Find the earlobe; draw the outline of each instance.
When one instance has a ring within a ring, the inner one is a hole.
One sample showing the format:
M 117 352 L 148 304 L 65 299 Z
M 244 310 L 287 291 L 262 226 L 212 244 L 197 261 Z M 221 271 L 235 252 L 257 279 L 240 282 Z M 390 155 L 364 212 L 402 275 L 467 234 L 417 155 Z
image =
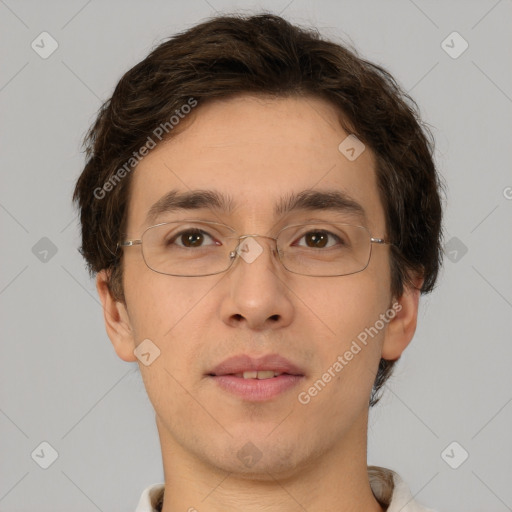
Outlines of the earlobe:
M 414 283 L 414 287 L 406 287 L 401 297 L 392 303 L 392 308 L 396 314 L 389 323 L 387 327 L 382 347 L 382 352 L 381 357 L 384 359 L 394 361 L 398 359 L 411 341 L 414 335 L 416 329 L 419 303 L 420 293 L 420 289 L 424 280 L 419 280 Z
M 106 331 L 118 356 L 124 361 L 129 362 L 137 361 L 134 351 L 136 346 L 131 325 L 126 307 L 122 302 L 115 301 L 107 285 L 109 275 L 107 270 L 102 270 L 97 274 L 96 281 L 96 286 L 103 308 Z

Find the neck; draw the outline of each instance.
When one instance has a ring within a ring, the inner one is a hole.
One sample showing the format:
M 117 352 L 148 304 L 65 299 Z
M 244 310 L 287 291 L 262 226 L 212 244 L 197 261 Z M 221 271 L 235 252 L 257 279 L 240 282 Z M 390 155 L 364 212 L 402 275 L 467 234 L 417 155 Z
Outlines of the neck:
M 336 446 L 327 446 L 291 467 L 282 464 L 266 467 L 257 472 L 245 474 L 225 470 L 207 460 L 185 450 L 173 437 L 157 417 L 157 422 L 162 450 L 165 480 L 165 492 L 162 512 L 186 511 L 191 512 L 227 512 L 236 511 L 253 512 L 270 509 L 275 512 L 303 512 L 307 510 L 336 510 L 340 512 L 354 512 L 362 510 L 369 512 L 383 512 L 370 487 L 367 468 L 367 454 L 366 439 L 367 413 L 353 427 Z

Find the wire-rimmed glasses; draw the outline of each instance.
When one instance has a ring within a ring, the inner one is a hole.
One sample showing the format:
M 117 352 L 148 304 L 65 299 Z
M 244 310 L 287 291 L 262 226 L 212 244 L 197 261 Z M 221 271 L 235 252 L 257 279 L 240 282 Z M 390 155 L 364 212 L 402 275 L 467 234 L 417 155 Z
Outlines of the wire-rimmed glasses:
M 227 272 L 239 255 L 247 262 L 252 262 L 263 250 L 254 238 L 263 238 L 275 242 L 274 253 L 287 271 L 306 276 L 329 277 L 348 275 L 363 271 L 369 264 L 373 244 L 392 244 L 384 239 L 372 237 L 367 228 L 363 226 L 334 222 L 315 221 L 304 224 L 295 224 L 284 227 L 273 237 L 255 234 L 237 235 L 234 229 L 222 223 L 199 220 L 178 220 L 159 224 L 146 228 L 140 239 L 125 240 L 118 243 L 118 247 L 141 245 L 143 258 L 147 266 L 155 272 L 167 275 L 189 277 L 207 276 Z

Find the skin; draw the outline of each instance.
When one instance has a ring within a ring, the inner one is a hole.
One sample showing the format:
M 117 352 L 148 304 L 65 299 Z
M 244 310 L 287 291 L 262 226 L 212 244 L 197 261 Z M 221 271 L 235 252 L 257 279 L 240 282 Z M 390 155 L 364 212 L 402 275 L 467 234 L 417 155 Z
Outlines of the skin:
M 368 401 L 380 358 L 397 360 L 412 338 L 416 327 L 419 292 L 408 288 L 400 298 L 390 296 L 389 247 L 374 245 L 370 264 L 363 272 L 343 277 L 314 278 L 292 274 L 281 267 L 264 239 L 256 239 L 266 250 L 250 265 L 240 258 L 226 274 L 189 278 L 161 275 L 146 267 L 139 247 L 124 248 L 124 286 L 127 305 L 114 301 L 108 291 L 106 270 L 97 275 L 97 288 L 104 307 L 106 330 L 118 356 L 125 361 L 138 361 L 133 350 L 148 337 L 162 352 L 149 367 L 138 362 L 147 392 L 155 410 L 162 451 L 166 489 L 163 511 L 301 511 L 305 510 L 383 511 L 371 492 L 367 472 L 367 445 Z M 267 234 L 272 228 L 303 219 L 310 211 L 282 219 L 274 217 L 274 205 L 282 194 L 309 189 L 346 191 L 366 209 L 368 228 L 373 237 L 386 237 L 384 212 L 377 191 L 374 156 L 368 148 L 352 163 L 337 148 L 346 136 L 330 103 L 312 97 L 273 99 L 243 95 L 200 106 L 184 121 L 181 132 L 155 148 L 142 160 L 133 176 L 126 238 L 139 238 L 146 226 L 143 221 L 150 206 L 169 190 L 212 189 L 232 195 L 238 205 L 231 214 L 201 210 L 190 215 L 228 224 L 241 233 Z M 244 353 L 255 357 L 275 352 L 304 368 L 305 382 L 269 401 L 251 404 L 222 390 L 204 375 L 225 358 Z M 309 388 L 350 346 L 360 332 L 372 325 L 397 300 L 402 310 L 306 406 L 298 402 L 298 393 Z M 249 469 L 239 460 L 236 453 L 250 441 L 261 453 L 261 459 Z

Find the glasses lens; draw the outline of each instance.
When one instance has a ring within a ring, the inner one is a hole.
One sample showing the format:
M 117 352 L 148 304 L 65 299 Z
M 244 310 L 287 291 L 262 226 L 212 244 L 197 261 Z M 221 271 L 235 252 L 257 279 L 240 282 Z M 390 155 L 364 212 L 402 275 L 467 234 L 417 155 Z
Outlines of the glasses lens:
M 230 266 L 232 261 L 229 255 L 235 246 L 237 241 L 233 239 L 234 231 L 227 226 L 217 223 L 201 221 L 175 221 L 147 228 L 142 237 L 142 249 L 144 260 L 149 268 L 160 273 L 179 276 L 200 276 L 216 274 L 225 271 Z
M 286 269 L 294 273 L 312 276 L 340 276 L 359 272 L 365 269 L 370 259 L 371 247 L 370 235 L 367 229 L 361 226 L 331 223 L 317 223 L 305 225 L 289 226 L 281 231 L 278 238 L 278 247 L 281 260 Z
M 224 272 L 230 267 L 234 259 L 232 255 L 238 244 L 238 238 L 233 229 L 223 224 L 204 221 L 175 221 L 157 225 L 149 228 L 142 234 L 142 251 L 145 262 L 149 268 L 159 273 L 178 276 L 205 276 Z M 288 271 L 298 274 L 310 276 L 340 276 L 356 273 L 365 269 L 370 259 L 371 249 L 370 235 L 366 227 L 327 222 L 288 226 L 279 233 L 277 241 L 278 252 L 283 265 Z

